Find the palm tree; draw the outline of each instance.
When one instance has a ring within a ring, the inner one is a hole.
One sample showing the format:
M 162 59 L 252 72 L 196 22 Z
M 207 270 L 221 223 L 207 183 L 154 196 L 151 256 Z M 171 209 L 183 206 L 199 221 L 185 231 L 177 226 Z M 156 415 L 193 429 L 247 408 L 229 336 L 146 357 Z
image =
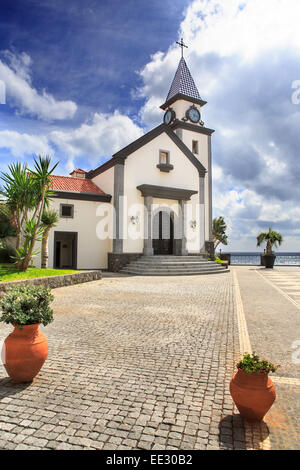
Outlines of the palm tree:
M 42 249 L 41 256 L 42 260 L 41 267 L 43 268 L 47 268 L 48 266 L 48 241 L 50 230 L 57 224 L 59 219 L 59 215 L 56 211 L 52 210 L 44 210 L 41 221 L 42 223 L 43 234 L 42 243 Z
M 9 173 L 1 173 L 1 178 L 4 183 L 4 186 L 0 192 L 2 199 L 11 215 L 16 231 L 16 249 L 19 249 L 21 242 L 21 238 L 23 226 L 28 215 L 28 212 L 35 207 L 33 182 L 26 164 L 15 163 L 8 165 Z
M 2 173 L 1 178 L 4 183 L 3 189 L 1 189 L 0 194 L 12 215 L 17 234 L 16 253 L 15 259 L 17 268 L 26 271 L 33 256 L 37 254 L 34 250 L 35 242 L 41 238 L 41 220 L 44 209 L 48 206 L 52 193 L 50 189 L 50 176 L 56 167 L 58 163 L 50 169 L 51 158 L 48 156 L 43 157 L 39 155 L 34 161 L 34 170 L 29 170 L 27 166 L 19 163 L 14 163 L 8 166 L 10 172 L 6 173 Z M 21 237 L 23 239 L 21 246 Z
M 214 247 L 215 251 L 217 247 L 221 242 L 224 246 L 228 244 L 228 237 L 226 234 L 227 226 L 222 216 L 218 217 L 220 218 L 214 218 L 213 221 L 213 226 L 212 231 L 213 237 Z
M 271 227 L 269 227 L 269 231 L 265 233 L 260 233 L 257 237 L 257 247 L 261 246 L 262 243 L 266 242 L 266 253 L 267 255 L 271 255 L 273 254 L 272 249 L 273 245 L 276 248 L 281 245 L 283 240 L 282 236 L 279 232 L 273 231 Z
M 44 210 L 47 205 L 52 194 L 53 194 L 50 189 L 50 176 L 58 164 L 57 162 L 50 170 L 51 157 L 47 156 L 43 157 L 39 155 L 38 160 L 34 158 L 34 170 L 29 171 L 33 182 L 35 206 L 32 217 L 28 221 L 27 228 L 28 226 L 28 236 L 26 241 L 28 245 L 28 249 L 23 259 L 20 264 L 22 271 L 26 271 L 34 253 L 34 245 L 41 233 L 41 221 Z

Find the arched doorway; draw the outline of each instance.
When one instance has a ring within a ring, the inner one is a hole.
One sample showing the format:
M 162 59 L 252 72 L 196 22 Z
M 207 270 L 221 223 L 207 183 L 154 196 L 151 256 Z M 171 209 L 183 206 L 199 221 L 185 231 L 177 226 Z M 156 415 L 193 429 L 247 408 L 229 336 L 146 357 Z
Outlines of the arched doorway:
M 174 224 L 172 215 L 169 211 L 165 210 L 160 210 L 154 215 L 153 222 L 153 245 L 154 255 L 173 255 L 174 235 Z

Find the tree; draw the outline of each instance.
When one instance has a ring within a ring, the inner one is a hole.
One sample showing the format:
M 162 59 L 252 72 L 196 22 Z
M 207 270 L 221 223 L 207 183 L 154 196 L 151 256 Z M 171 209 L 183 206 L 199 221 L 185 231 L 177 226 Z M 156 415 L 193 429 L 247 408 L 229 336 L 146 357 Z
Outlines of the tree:
M 2 198 L 8 211 L 11 215 L 16 231 L 16 248 L 19 249 L 21 242 L 22 229 L 29 212 L 34 206 L 34 194 L 33 181 L 29 174 L 27 166 L 19 163 L 14 163 L 8 166 L 9 172 L 7 173 L 2 173 L 1 178 L 4 183 L 4 185 L 1 191 Z
M 212 231 L 213 237 L 214 247 L 215 251 L 217 247 L 221 242 L 221 244 L 226 245 L 228 244 L 228 237 L 226 234 L 227 226 L 222 216 L 218 217 L 220 218 L 214 218 L 213 221 L 213 226 Z
M 39 154 L 39 159 L 34 159 L 34 170 L 31 170 L 31 175 L 33 180 L 35 207 L 32 217 L 28 219 L 26 227 L 27 231 L 27 238 L 25 235 L 25 243 L 27 242 L 28 249 L 26 255 L 20 265 L 21 269 L 25 271 L 27 270 L 32 257 L 34 253 L 34 247 L 35 243 L 42 234 L 41 223 L 42 215 L 46 206 L 49 204 L 49 200 L 52 194 L 50 190 L 50 176 L 56 167 L 58 163 L 57 163 L 50 169 L 51 158 L 49 156 L 41 157 Z
M 269 231 L 265 233 L 264 232 L 260 233 L 257 237 L 257 247 L 261 246 L 262 243 L 266 242 L 266 253 L 267 255 L 271 255 L 273 254 L 272 249 L 273 245 L 276 248 L 281 245 L 283 241 L 283 237 L 282 236 L 279 232 L 273 231 L 271 227 L 269 227 Z
M 4 187 L 1 192 L 5 199 L 5 202 L 13 215 L 17 233 L 17 244 L 15 260 L 18 268 L 24 271 L 26 271 L 33 256 L 35 255 L 34 248 L 36 241 L 40 240 L 42 236 L 41 221 L 44 209 L 48 206 L 52 193 L 50 190 L 50 176 L 58 164 L 50 168 L 51 158 L 48 156 L 43 157 L 39 155 L 34 161 L 34 170 L 29 170 L 27 166 L 16 163 L 9 166 L 9 173 L 2 173 L 1 178 L 4 183 Z
M 47 268 L 48 266 L 48 241 L 50 230 L 57 224 L 59 219 L 59 215 L 56 211 L 52 210 L 44 210 L 43 214 L 42 215 L 42 226 L 41 226 L 43 230 L 42 239 L 42 249 L 41 256 L 42 260 L 41 267 L 43 268 Z

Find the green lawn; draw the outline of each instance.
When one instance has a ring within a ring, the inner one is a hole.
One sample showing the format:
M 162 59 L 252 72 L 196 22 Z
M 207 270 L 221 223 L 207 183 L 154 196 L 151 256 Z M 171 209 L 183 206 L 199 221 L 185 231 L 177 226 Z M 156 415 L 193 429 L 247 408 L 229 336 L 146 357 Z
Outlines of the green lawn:
M 7 265 L 0 265 L 0 282 L 5 282 L 10 281 L 27 279 L 40 277 L 53 276 L 58 275 L 71 274 L 79 271 L 74 270 L 50 269 L 28 268 L 27 272 L 23 272 L 19 271 L 12 266 L 5 264 Z

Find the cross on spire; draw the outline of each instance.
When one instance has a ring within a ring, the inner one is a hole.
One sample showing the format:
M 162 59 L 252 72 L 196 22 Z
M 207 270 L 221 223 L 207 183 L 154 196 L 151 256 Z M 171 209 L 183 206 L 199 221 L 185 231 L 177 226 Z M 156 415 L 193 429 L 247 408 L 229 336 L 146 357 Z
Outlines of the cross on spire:
M 187 48 L 189 47 L 185 45 L 183 41 L 183 39 L 182 37 L 180 42 L 176 42 L 176 44 L 178 44 L 181 48 L 181 55 L 183 59 L 183 49 L 184 47 Z

